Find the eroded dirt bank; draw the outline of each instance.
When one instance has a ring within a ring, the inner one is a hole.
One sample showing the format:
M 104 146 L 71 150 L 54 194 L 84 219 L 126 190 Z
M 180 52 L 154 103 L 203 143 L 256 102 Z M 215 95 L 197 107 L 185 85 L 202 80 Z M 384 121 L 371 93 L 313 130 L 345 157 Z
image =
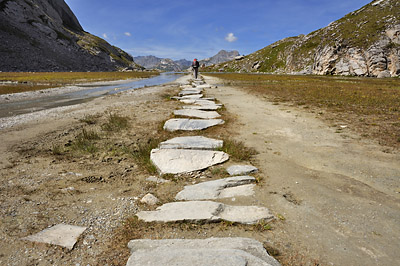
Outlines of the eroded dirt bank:
M 238 88 L 220 86 L 210 94 L 221 101 L 234 116 L 233 127 L 238 134 L 236 138 L 259 152 L 255 159 L 256 166 L 260 168 L 265 178 L 265 185 L 258 188 L 257 199 L 261 205 L 265 205 L 283 216 L 285 221 L 272 231 L 273 236 L 271 241 L 282 249 L 293 249 L 318 260 L 323 264 L 336 265 L 395 265 L 400 259 L 398 249 L 400 241 L 400 157 L 397 152 L 385 153 L 385 148 L 368 141 L 362 140 L 348 129 L 338 131 L 336 127 L 331 127 L 312 113 L 307 113 L 295 107 L 284 105 L 276 105 L 263 98 L 251 95 Z M 206 77 L 206 81 L 211 84 L 223 83 L 217 79 Z

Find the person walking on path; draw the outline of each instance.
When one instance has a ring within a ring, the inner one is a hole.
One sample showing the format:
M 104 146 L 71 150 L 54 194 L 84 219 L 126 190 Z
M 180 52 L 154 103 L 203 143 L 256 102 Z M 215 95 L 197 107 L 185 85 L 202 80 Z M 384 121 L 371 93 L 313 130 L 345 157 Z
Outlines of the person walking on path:
M 194 72 L 194 78 L 197 79 L 198 75 L 198 70 L 200 65 L 196 58 L 195 58 L 192 63 L 192 67 Z

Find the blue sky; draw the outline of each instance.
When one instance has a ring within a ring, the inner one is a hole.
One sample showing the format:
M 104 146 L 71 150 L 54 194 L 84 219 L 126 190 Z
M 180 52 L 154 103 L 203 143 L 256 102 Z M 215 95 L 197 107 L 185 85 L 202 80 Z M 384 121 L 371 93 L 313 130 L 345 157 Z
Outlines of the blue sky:
M 134 56 L 143 55 L 153 55 L 164 58 L 191 60 L 195 58 L 203 59 L 215 55 L 220 49 L 231 50 L 237 50 L 242 54 L 249 54 L 285 37 L 296 36 L 300 34 L 306 34 L 323 27 L 347 14 L 360 8 L 372 1 L 369 0 L 211 0 L 193 1 L 187 0 L 120 0 L 116 1 L 104 0 L 65 0 L 75 14 L 85 30 L 93 34 L 104 38 L 110 43 L 121 48 Z

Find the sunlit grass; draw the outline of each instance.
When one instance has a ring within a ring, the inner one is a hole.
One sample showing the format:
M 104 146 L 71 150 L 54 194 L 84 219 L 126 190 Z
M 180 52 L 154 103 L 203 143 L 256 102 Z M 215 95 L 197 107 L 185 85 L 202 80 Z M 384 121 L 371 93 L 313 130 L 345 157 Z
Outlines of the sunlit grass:
M 157 72 L 0 72 L 0 94 L 5 94 L 38 90 L 82 83 L 91 82 L 106 81 L 121 80 L 141 78 L 147 78 L 160 74 Z
M 284 102 L 293 104 L 307 109 L 314 108 L 320 108 L 339 115 L 345 120 L 351 120 L 363 133 L 377 138 L 381 140 L 386 144 L 393 146 L 400 146 L 400 129 L 399 125 L 400 117 L 400 79 L 396 78 L 381 79 L 371 78 L 350 77 L 275 75 L 237 74 L 206 74 L 223 79 L 225 84 L 235 86 L 239 86 L 254 94 L 262 96 L 275 103 Z M 364 133 L 366 129 L 370 133 Z

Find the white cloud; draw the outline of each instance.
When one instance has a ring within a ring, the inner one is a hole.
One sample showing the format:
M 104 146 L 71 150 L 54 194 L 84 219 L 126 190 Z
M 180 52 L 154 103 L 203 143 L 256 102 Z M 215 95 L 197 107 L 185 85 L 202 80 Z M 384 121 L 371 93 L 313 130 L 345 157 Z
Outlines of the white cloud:
M 132 36 L 130 32 L 125 32 L 124 35 L 128 36 L 128 37 Z
M 108 37 L 106 33 L 102 33 L 104 34 L 102 35 L 104 39 L 108 39 Z
M 226 41 L 231 42 L 235 42 L 238 38 L 236 36 L 235 37 L 233 33 L 228 33 L 226 37 L 225 38 Z

